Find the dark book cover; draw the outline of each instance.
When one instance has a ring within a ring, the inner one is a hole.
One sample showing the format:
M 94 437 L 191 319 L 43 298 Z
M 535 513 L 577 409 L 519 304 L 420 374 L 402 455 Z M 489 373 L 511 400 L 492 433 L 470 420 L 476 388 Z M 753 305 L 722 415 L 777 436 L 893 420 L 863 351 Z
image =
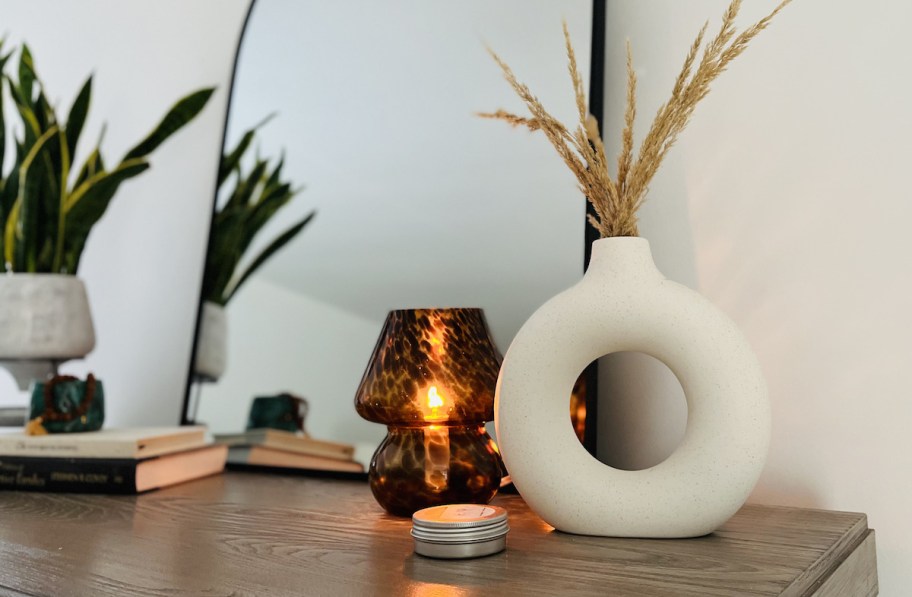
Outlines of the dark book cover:
M 34 491 L 131 494 L 137 493 L 136 482 L 136 469 L 141 460 L 130 459 L 44 458 L 9 456 L 0 456 L 0 490 L 8 489 Z

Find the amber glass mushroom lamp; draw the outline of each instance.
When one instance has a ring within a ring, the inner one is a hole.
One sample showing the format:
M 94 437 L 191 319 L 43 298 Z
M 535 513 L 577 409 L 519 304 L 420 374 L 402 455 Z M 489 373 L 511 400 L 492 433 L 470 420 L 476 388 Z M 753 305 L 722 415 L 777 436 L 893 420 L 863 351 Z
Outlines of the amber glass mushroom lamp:
M 495 446 L 483 424 L 493 419 L 493 405 L 496 382 L 502 358 L 491 341 L 483 310 L 470 308 L 396 310 L 389 313 L 354 400 L 357 412 L 367 420 L 388 425 L 388 434 L 373 456 L 369 471 L 370 488 L 380 505 L 393 515 L 408 516 L 421 508 L 450 503 L 488 503 L 495 495 L 501 480 L 501 462 Z

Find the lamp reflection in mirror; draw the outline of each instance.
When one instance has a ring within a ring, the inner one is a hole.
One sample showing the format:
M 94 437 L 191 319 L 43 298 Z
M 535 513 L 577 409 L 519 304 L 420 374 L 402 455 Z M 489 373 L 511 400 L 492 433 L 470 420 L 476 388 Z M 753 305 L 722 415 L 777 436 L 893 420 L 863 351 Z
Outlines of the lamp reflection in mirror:
M 483 311 L 475 308 L 434 308 L 390 311 L 355 397 L 356 410 L 364 419 L 388 425 L 388 434 L 371 459 L 369 476 L 372 493 L 383 508 L 394 515 L 409 516 L 418 509 L 448 503 L 488 503 L 499 488 L 502 472 L 499 454 L 483 424 L 493 419 L 493 402 L 496 382 L 502 358 L 492 342 Z

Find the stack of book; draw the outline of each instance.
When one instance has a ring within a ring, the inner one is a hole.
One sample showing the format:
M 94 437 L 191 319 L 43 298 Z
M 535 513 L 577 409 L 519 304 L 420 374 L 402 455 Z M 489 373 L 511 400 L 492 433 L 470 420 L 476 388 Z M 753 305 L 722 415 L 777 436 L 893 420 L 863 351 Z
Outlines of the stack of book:
M 94 432 L 30 436 L 22 432 L 0 434 L 0 489 L 126 494 L 140 493 L 219 473 L 224 469 L 228 448 L 208 441 L 204 427 L 172 427 L 162 428 L 111 429 Z
M 364 468 L 362 464 L 354 460 L 354 446 L 347 444 L 315 439 L 286 431 L 271 429 L 254 429 L 241 434 L 215 435 L 216 442 L 230 447 L 228 459 L 229 466 L 235 465 L 343 473 L 364 473 Z

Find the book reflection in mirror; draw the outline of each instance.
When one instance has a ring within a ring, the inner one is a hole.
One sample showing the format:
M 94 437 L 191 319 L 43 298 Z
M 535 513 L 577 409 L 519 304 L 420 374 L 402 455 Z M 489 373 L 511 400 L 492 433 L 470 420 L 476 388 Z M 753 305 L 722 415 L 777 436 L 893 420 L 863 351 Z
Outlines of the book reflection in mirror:
M 316 439 L 295 433 L 274 429 L 256 429 L 238 434 L 215 435 L 216 442 L 230 446 L 228 460 L 229 464 L 235 464 L 265 467 L 290 468 L 307 470 L 363 473 L 365 469 L 363 465 L 355 460 L 355 445 Z
M 234 463 L 265 467 L 287 468 L 318 471 L 326 471 L 360 473 L 365 473 L 364 465 L 352 460 L 342 460 L 280 450 L 262 446 L 238 446 L 230 448 L 229 455 L 229 463 Z

